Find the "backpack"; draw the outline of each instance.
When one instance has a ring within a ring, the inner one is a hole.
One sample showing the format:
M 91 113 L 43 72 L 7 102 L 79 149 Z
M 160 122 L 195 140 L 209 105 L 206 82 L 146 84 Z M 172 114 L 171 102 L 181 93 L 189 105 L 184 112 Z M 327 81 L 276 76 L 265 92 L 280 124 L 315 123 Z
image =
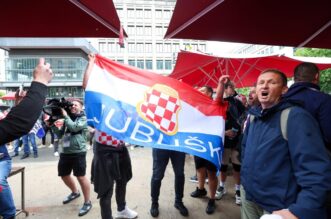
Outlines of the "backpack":
M 287 108 L 283 110 L 282 110 L 280 118 L 280 122 L 281 132 L 284 139 L 285 140 L 287 141 L 288 140 L 287 131 L 287 123 L 290 111 L 292 107 L 288 107 L 290 108 Z M 249 115 L 250 122 L 251 124 L 254 120 L 255 116 L 251 115 Z

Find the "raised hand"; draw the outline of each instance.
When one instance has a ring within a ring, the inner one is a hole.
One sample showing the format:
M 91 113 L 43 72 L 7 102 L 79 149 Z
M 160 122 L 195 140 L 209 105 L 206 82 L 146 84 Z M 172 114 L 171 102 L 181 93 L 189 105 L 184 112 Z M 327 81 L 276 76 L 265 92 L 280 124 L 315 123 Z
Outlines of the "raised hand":
M 40 57 L 39 62 L 35 69 L 34 68 L 33 77 L 34 81 L 42 83 L 46 85 L 51 81 L 53 77 L 53 73 L 49 63 L 45 63 L 45 59 Z
M 219 83 L 224 84 L 228 82 L 229 81 L 230 81 L 229 75 L 222 75 L 219 79 Z

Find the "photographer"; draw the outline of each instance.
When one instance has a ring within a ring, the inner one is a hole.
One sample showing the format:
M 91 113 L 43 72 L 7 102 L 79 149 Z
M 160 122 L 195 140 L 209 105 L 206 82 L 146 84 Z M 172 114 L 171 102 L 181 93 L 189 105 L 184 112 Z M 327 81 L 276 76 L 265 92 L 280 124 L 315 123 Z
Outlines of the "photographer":
M 69 111 L 62 108 L 62 114 L 64 119 L 60 119 L 54 122 L 56 124 L 51 127 L 54 132 L 62 141 L 62 148 L 58 165 L 58 174 L 62 179 L 66 186 L 71 190 L 71 194 L 63 200 L 63 204 L 66 204 L 79 197 L 80 195 L 73 178 L 71 172 L 76 176 L 84 196 L 84 202 L 83 206 L 80 210 L 78 216 L 82 216 L 88 213 L 92 206 L 90 199 L 90 184 L 86 176 L 86 142 L 87 124 L 86 117 L 82 109 L 83 103 L 79 100 L 73 100 Z M 61 128 L 59 122 L 63 124 Z

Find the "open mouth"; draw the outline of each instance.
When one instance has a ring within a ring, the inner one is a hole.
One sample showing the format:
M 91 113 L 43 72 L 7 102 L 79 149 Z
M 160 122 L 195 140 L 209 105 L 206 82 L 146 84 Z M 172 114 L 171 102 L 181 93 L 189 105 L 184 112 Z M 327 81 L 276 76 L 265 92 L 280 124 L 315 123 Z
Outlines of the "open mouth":
M 262 91 L 261 93 L 262 97 L 264 97 L 268 96 L 269 92 L 267 91 Z

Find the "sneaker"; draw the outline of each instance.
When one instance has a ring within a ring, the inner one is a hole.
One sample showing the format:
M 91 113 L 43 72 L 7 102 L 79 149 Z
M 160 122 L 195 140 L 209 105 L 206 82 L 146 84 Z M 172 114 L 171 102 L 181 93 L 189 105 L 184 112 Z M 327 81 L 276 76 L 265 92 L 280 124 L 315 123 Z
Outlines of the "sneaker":
M 21 158 L 22 159 L 28 158 L 29 156 L 29 154 L 23 154 Z
M 137 217 L 138 215 L 138 213 L 132 210 L 126 206 L 124 210 L 120 211 L 117 211 L 117 216 L 116 214 L 115 218 L 124 218 L 133 219 Z
M 220 186 L 219 186 L 216 192 L 215 198 L 217 199 L 215 200 L 220 200 L 226 193 L 226 189 L 224 187 Z
M 53 148 L 54 146 L 55 145 L 51 144 L 47 147 L 49 148 Z
M 196 190 L 190 194 L 192 198 L 193 197 L 196 198 L 206 196 L 207 194 L 207 192 L 205 188 L 201 189 L 200 189 L 197 187 L 196 186 Z
M 89 212 L 92 207 L 91 201 L 84 203 L 83 206 L 79 211 L 78 217 L 79 216 L 83 216 Z
M 194 183 L 198 183 L 197 175 L 190 177 L 190 180 L 189 181 Z
M 56 152 L 54 152 L 54 156 L 57 157 L 59 156 L 59 154 L 56 150 Z
M 75 193 L 73 192 L 63 200 L 63 204 L 66 204 L 79 197 L 80 195 L 80 193 L 79 192 Z
M 43 148 L 47 146 L 42 144 L 37 147 L 39 148 Z
M 34 154 L 34 158 L 38 158 L 38 154 Z
M 213 214 L 216 208 L 215 201 L 215 199 L 209 199 L 208 204 L 206 209 L 206 213 L 209 214 Z
M 159 204 L 154 202 L 155 203 L 152 203 L 150 211 L 152 217 L 158 217 L 159 213 Z
M 179 210 L 180 214 L 183 216 L 188 216 L 188 211 L 186 207 L 184 206 L 183 202 L 176 202 L 174 205 L 175 208 Z
M 241 201 L 240 190 L 236 190 L 235 197 L 235 202 L 237 205 L 241 205 Z

